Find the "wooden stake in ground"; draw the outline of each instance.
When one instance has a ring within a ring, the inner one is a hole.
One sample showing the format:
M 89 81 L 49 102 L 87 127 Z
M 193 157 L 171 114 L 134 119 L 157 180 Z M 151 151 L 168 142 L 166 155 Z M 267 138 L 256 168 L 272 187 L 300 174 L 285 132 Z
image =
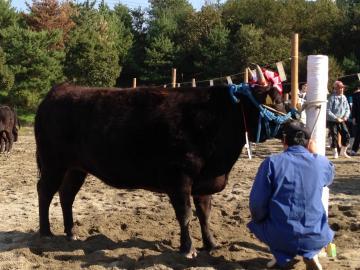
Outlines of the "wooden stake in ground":
M 192 87 L 196 87 L 196 81 L 194 77 L 192 80 Z
M 176 86 L 176 68 L 172 68 L 172 87 L 175 88 Z
M 293 36 L 292 40 L 291 61 L 291 108 L 297 109 L 296 108 L 296 107 L 298 100 L 298 59 L 299 37 L 297 33 L 296 32 Z
M 248 83 L 249 79 L 248 68 L 245 68 L 244 77 L 244 83 Z

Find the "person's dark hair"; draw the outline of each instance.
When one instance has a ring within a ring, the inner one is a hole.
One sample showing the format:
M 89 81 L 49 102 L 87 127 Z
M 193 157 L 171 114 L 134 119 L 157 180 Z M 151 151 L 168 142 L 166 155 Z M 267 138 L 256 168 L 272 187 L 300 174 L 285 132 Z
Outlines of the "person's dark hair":
M 293 120 L 284 124 L 283 131 L 284 141 L 288 146 L 299 145 L 306 147 L 307 147 L 311 135 L 309 130 L 303 123 L 298 120 Z

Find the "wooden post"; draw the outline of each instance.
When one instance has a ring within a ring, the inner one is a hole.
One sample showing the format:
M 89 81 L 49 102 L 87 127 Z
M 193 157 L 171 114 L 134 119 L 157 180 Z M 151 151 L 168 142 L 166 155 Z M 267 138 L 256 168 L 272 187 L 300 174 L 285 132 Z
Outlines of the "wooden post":
M 192 80 L 192 87 L 196 87 L 196 81 L 194 77 Z
M 136 88 L 137 86 L 137 79 L 135 78 L 133 78 L 132 88 Z
M 297 109 L 296 108 L 298 97 L 298 60 L 299 42 L 299 38 L 297 33 L 296 32 L 293 36 L 292 40 L 291 61 L 291 108 Z
M 232 84 L 233 83 L 231 77 L 232 76 L 227 76 L 226 79 L 228 84 Z
M 213 86 L 214 84 L 213 80 L 210 80 L 209 82 L 210 86 Z
M 176 68 L 172 68 L 172 88 L 175 88 L 176 86 Z
M 248 138 L 248 133 L 249 132 L 245 131 L 245 136 L 246 142 L 245 146 L 248 156 L 249 159 L 252 159 L 252 153 L 251 144 Z M 248 68 L 245 68 L 244 77 L 244 83 L 248 83 L 249 81 L 249 79 Z
M 249 79 L 248 68 L 245 68 L 244 77 L 244 83 L 248 83 L 249 81 Z

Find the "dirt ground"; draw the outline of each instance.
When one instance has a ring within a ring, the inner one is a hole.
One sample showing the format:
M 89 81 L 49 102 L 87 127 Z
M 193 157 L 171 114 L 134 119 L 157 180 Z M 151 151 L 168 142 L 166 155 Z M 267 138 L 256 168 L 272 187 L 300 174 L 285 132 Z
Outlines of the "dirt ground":
M 74 205 L 74 214 L 79 240 L 68 242 L 63 235 L 62 216 L 58 196 L 54 198 L 50 210 L 50 217 L 53 231 L 57 236 L 50 239 L 43 239 L 38 236 L 38 216 L 36 187 L 37 177 L 34 136 L 31 128 L 22 128 L 19 139 L 10 155 L 0 155 L 0 269 L 150 269 L 155 270 L 178 269 L 207 270 L 264 269 L 270 255 L 268 249 L 251 235 L 245 226 L 249 220 L 248 196 L 257 168 L 265 156 L 282 151 L 278 141 L 273 140 L 257 145 L 254 153 L 255 157 L 250 161 L 244 153 L 232 170 L 230 180 L 225 190 L 214 196 L 211 218 L 211 227 L 220 248 L 210 253 L 201 251 L 194 260 L 185 259 L 177 252 L 179 247 L 179 229 L 174 212 L 166 196 L 141 190 L 119 190 L 107 186 L 97 179 L 90 176 L 77 196 Z M 336 167 L 336 178 L 330 189 L 330 198 L 329 221 L 336 234 L 334 242 L 337 248 L 337 258 L 321 257 L 320 259 L 325 269 L 360 269 L 360 156 L 349 159 L 340 158 L 333 161 Z M 194 245 L 201 248 L 200 228 L 194 214 L 191 229 Z M 301 258 L 294 269 L 305 269 Z

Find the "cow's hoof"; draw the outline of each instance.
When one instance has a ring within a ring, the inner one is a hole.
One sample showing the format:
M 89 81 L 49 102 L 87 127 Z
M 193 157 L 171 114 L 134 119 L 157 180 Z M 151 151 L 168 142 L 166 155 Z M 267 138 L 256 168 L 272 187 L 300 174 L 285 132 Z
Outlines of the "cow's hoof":
M 54 237 L 54 234 L 50 231 L 46 232 L 39 232 L 39 235 L 41 239 L 50 239 Z
M 65 237 L 67 238 L 66 239 L 69 241 L 76 241 L 80 239 L 75 235 L 69 235 Z
M 189 251 L 191 252 L 185 253 L 184 254 L 185 258 L 190 259 L 196 258 L 197 256 L 197 250 L 194 248 Z

